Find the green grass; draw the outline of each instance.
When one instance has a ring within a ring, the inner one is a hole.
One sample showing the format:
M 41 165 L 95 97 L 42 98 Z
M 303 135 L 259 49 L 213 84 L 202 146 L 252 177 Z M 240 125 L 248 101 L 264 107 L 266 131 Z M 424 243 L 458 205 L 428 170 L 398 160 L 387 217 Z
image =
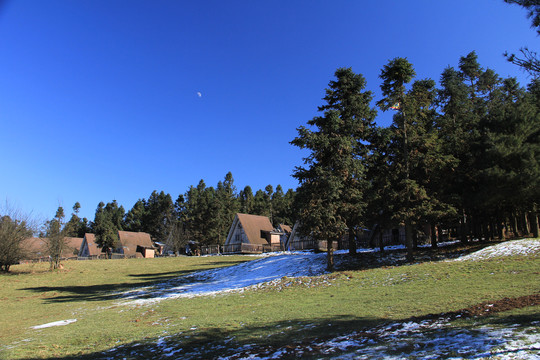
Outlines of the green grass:
M 540 293 L 540 256 L 511 257 L 475 262 L 430 262 L 406 266 L 339 272 L 314 278 L 284 279 L 279 283 L 263 289 L 215 296 L 166 300 L 156 304 L 141 306 L 118 305 L 112 293 L 170 278 L 196 270 L 231 265 L 255 258 L 235 256 L 195 257 L 65 262 L 63 271 L 47 272 L 47 264 L 13 266 L 14 275 L 0 275 L 0 358 L 12 359 L 74 357 L 95 358 L 100 352 L 126 344 L 126 349 L 118 350 L 122 357 L 128 358 L 131 350 L 137 350 L 137 358 L 152 353 L 145 353 L 147 345 L 165 336 L 170 343 L 207 352 L 208 356 L 220 351 L 218 345 L 232 347 L 247 344 L 282 345 L 312 337 L 327 337 L 390 321 L 406 320 L 411 317 L 457 310 L 482 302 Z M 538 319 L 540 306 L 516 310 L 515 318 Z M 74 318 L 78 322 L 65 326 L 34 330 L 30 326 Z M 492 318 L 503 322 L 506 315 L 498 314 Z

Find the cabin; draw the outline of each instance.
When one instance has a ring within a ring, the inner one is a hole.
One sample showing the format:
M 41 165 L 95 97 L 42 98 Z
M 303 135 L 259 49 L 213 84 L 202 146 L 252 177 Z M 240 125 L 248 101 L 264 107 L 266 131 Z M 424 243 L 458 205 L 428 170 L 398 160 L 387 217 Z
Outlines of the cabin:
M 263 216 L 237 213 L 236 214 L 228 234 L 224 247 L 224 253 L 259 253 L 281 250 L 281 239 L 282 233 L 274 229 L 268 217 Z
M 69 237 L 65 237 L 64 239 L 65 245 L 64 249 L 63 249 L 61 254 L 61 258 L 77 258 L 81 248 L 84 238 Z
M 138 232 L 118 231 L 118 239 L 119 247 L 112 250 L 113 254 L 119 254 L 125 257 L 136 257 L 153 258 L 155 255 L 155 248 L 151 240 L 150 234 L 142 232 Z
M 21 260 L 21 263 L 36 261 L 47 259 L 48 261 L 48 253 L 46 243 L 44 239 L 35 237 L 27 238 L 22 241 L 21 245 L 23 252 L 23 256 Z
M 49 253 L 47 244 L 48 238 L 38 238 L 34 237 L 23 240 L 22 244 L 23 254 L 23 258 L 21 262 L 42 261 L 49 261 Z M 64 237 L 65 246 L 61 253 L 60 258 L 65 259 L 76 259 L 84 238 Z
M 292 230 L 291 226 L 283 224 L 279 224 L 277 230 L 282 233 L 280 236 L 280 241 L 283 246 L 283 249 L 285 249 L 285 245 L 287 242 Z
M 78 257 L 83 258 L 98 259 L 103 254 L 101 250 L 96 243 L 95 238 L 95 234 L 90 233 L 86 233 L 83 238 L 81 246 L 79 250 Z
M 300 250 L 308 250 L 323 251 L 327 251 L 328 246 L 328 242 L 325 240 L 317 240 L 309 236 L 304 236 L 300 234 L 299 229 L 299 222 L 296 222 L 287 241 L 285 245 L 285 250 L 291 251 Z M 339 247 L 339 242 L 334 240 L 332 246 L 336 251 Z

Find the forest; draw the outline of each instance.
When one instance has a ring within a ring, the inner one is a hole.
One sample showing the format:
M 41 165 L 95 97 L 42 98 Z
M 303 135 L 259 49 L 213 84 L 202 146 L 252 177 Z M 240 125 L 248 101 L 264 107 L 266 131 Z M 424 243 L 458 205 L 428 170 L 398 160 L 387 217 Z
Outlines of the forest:
M 165 242 L 171 238 L 196 241 L 205 245 L 224 243 L 234 214 L 238 212 L 268 216 L 276 228 L 280 223 L 292 225 L 299 219 L 306 234 L 323 239 L 339 239 L 349 232 L 353 240 L 358 228 L 405 226 L 408 244 L 412 248 L 420 229 L 428 224 L 437 229 L 458 229 L 457 235 L 462 241 L 500 237 L 506 234 L 538 236 L 538 205 L 540 192 L 540 80 L 534 77 L 524 88 L 513 78 L 501 78 L 494 70 L 482 68 L 474 51 L 460 58 L 456 68 L 448 67 L 442 71 L 438 86 L 433 79 L 416 79 L 413 65 L 403 58 L 395 58 L 382 68 L 380 77 L 383 99 L 374 99 L 373 92 L 366 90 L 365 78 L 348 68 L 338 68 L 326 91 L 323 105 L 319 107 L 320 115 L 307 122 L 307 127 L 298 128 L 298 137 L 291 141 L 292 145 L 309 150 L 310 155 L 304 159 L 304 166 L 292 170 L 301 185 L 295 190 L 269 185 L 254 192 L 249 185 L 238 192 L 230 171 L 215 187 L 206 185 L 203 179 L 174 200 L 169 193 L 154 191 L 147 199 L 141 198 L 127 211 L 115 201 L 98 204 L 94 220 L 78 218 L 78 203 L 68 223 L 73 235 L 83 236 L 85 232 L 95 232 L 102 246 L 114 245 L 116 230 L 149 232 L 156 241 Z M 389 127 L 381 127 L 376 124 L 378 111 L 392 111 L 394 120 Z
M 405 241 L 410 259 L 422 230 L 429 226 L 434 246 L 438 232 L 451 229 L 461 241 L 528 235 L 539 236 L 538 205 L 540 201 L 540 62 L 536 53 L 523 47 L 520 54 L 505 54 L 507 59 L 528 73 L 529 83 L 521 86 L 515 78 L 502 78 L 495 70 L 483 67 L 474 51 L 454 60 L 456 65 L 443 69 L 438 80 L 417 78 L 414 66 L 405 58 L 396 57 L 382 66 L 379 77 L 381 97 L 377 99 L 363 76 L 349 68 L 337 68 L 324 93 L 318 115 L 297 129 L 298 135 L 289 143 L 308 152 L 301 165 L 291 170 L 299 185 L 296 190 L 269 185 L 254 192 L 249 185 L 238 191 L 230 172 L 214 186 L 207 186 L 203 179 L 175 198 L 162 191 L 153 191 L 147 199 L 141 197 L 128 211 L 115 200 L 99 203 L 93 220 L 78 217 L 80 204 L 76 203 L 68 220 L 60 207 L 56 216 L 42 227 L 41 236 L 83 236 L 88 232 L 95 233 L 100 247 L 114 247 L 118 230 L 147 232 L 158 242 L 171 242 L 180 245 L 193 240 L 202 245 L 224 244 L 232 219 L 237 212 L 268 216 L 275 227 L 281 224 L 293 225 L 298 222 L 302 234 L 323 240 L 336 241 L 348 235 L 350 252 L 355 252 L 358 229 L 374 230 L 401 226 L 405 228 Z M 540 33 L 540 19 L 537 2 L 507 0 L 528 9 L 533 29 Z M 26 224 L 3 214 L 0 226 L 27 237 Z M 392 122 L 388 127 L 377 124 L 379 112 L 392 112 Z

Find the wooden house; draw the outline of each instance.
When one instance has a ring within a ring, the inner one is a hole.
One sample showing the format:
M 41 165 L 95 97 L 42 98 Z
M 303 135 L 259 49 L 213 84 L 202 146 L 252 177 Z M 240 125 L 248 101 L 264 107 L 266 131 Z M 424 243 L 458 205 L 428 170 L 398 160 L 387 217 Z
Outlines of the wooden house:
M 155 248 L 148 233 L 138 232 L 118 231 L 119 247 L 113 250 L 113 254 L 120 254 L 126 257 L 136 257 L 153 258 L 155 255 Z
M 285 249 L 285 245 L 288 241 L 288 239 L 291 234 L 292 230 L 291 226 L 283 224 L 280 224 L 277 229 L 281 233 L 280 237 L 280 241 L 283 247 L 283 249 Z
M 95 241 L 95 234 L 87 233 L 84 236 L 78 255 L 79 257 L 86 258 L 97 259 L 103 254 L 101 250 L 98 246 Z
M 259 253 L 280 250 L 281 246 L 281 241 L 280 237 L 282 233 L 274 229 L 268 217 L 264 216 L 244 214 L 236 214 L 228 234 L 224 247 L 224 253 Z
M 77 257 L 81 247 L 84 240 L 84 238 L 68 237 L 64 237 L 65 246 L 61 254 L 61 258 L 75 258 Z
M 42 260 L 48 258 L 48 253 L 46 243 L 44 239 L 35 237 L 27 238 L 22 241 L 21 245 L 23 252 L 23 258 L 21 259 L 21 263 L 32 261 Z

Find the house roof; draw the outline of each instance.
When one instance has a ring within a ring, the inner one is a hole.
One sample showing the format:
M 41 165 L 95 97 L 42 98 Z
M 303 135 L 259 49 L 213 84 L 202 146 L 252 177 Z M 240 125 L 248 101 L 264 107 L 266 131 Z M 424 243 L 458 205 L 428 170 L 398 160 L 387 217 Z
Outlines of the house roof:
M 45 241 L 41 238 L 31 237 L 33 238 L 28 238 L 23 240 L 21 245 L 23 249 L 23 259 L 25 260 L 38 259 L 42 257 L 48 256 L 47 249 Z
M 124 250 L 125 255 L 136 255 L 137 245 L 145 248 L 154 248 L 149 233 L 139 232 L 118 231 L 119 239 L 121 246 Z
M 291 226 L 282 224 L 280 224 L 279 227 L 282 231 L 283 232 L 286 234 L 290 234 L 292 230 Z
M 65 237 L 64 239 L 66 246 L 64 250 L 62 252 L 61 257 L 72 257 L 78 255 L 81 246 L 83 241 L 83 238 L 70 237 Z
M 95 239 L 95 234 L 90 233 L 86 233 L 84 236 L 85 239 L 88 247 L 89 255 L 92 256 L 97 256 L 101 254 L 101 250 L 97 245 Z
M 248 239 L 251 244 L 268 244 L 266 238 L 261 237 L 261 231 L 265 231 L 269 232 L 274 230 L 272 225 L 268 217 L 264 216 L 244 214 L 237 213 L 238 220 L 242 227 Z

